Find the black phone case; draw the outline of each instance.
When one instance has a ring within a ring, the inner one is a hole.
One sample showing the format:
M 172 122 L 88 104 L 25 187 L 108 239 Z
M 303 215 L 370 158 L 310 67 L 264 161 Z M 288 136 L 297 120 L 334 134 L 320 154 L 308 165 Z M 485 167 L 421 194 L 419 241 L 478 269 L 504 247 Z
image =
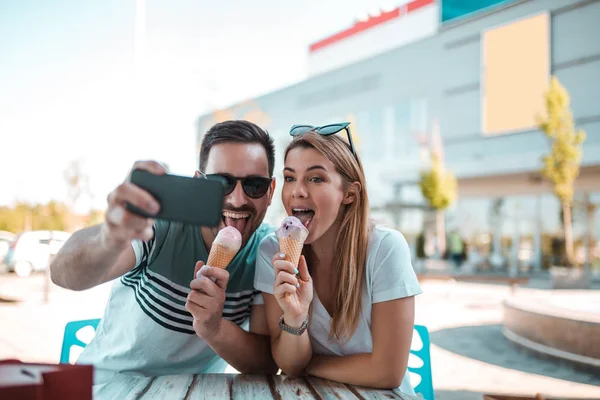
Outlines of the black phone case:
M 156 175 L 143 170 L 133 170 L 129 181 L 150 193 L 160 203 L 160 212 L 155 215 L 150 214 L 129 203 L 125 204 L 126 209 L 135 214 L 149 218 L 169 220 L 193 225 L 213 227 L 217 226 L 221 220 L 224 198 L 224 183 L 219 180 L 194 178 L 174 175 Z

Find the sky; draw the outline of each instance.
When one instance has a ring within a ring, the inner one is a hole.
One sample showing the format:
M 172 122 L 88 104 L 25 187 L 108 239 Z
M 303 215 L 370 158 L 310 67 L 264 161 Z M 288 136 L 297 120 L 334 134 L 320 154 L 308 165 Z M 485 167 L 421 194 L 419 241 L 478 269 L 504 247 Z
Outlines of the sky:
M 306 78 L 308 45 L 353 24 L 357 17 L 384 7 L 394 6 L 407 2 L 384 3 L 380 0 L 306 0 L 294 2 L 270 0 L 0 0 L 0 205 L 21 201 L 38 202 L 67 199 L 67 188 L 63 174 L 70 162 L 79 161 L 90 182 L 91 198 L 79 205 L 79 209 L 103 208 L 107 194 L 123 180 L 136 159 L 153 159 L 165 162 L 173 173 L 192 176 L 195 168 L 195 119 L 211 109 L 222 107 L 284 87 Z

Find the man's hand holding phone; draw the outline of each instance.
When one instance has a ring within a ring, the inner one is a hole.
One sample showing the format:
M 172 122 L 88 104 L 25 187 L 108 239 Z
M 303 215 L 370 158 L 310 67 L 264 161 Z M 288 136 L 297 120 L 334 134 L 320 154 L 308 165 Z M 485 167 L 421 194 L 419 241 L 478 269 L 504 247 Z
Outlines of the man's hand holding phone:
M 150 240 L 154 234 L 152 228 L 154 220 L 131 212 L 126 209 L 126 203 L 131 204 L 145 211 L 149 214 L 157 214 L 160 209 L 160 204 L 151 194 L 130 181 L 131 172 L 125 181 L 112 191 L 108 196 L 108 207 L 101 231 L 102 245 L 108 248 L 122 249 L 131 243 L 132 239 Z M 155 161 L 139 161 L 133 164 L 132 170 L 144 170 L 155 175 L 165 175 L 168 171 L 163 165 Z

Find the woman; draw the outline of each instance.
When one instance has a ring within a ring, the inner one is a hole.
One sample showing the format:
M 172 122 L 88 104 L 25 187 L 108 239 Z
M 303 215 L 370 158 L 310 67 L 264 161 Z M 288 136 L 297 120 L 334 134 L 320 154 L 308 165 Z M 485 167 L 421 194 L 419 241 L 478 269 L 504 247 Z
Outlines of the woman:
M 355 385 L 380 388 L 398 388 L 406 394 L 415 394 L 408 380 L 407 365 L 414 323 L 414 296 L 421 293 L 411 262 L 409 247 L 401 233 L 371 223 L 368 218 L 368 199 L 363 169 L 352 145 L 333 133 L 345 128 L 351 141 L 347 123 L 337 130 L 331 127 L 292 129 L 293 140 L 286 150 L 282 199 L 286 212 L 299 218 L 309 231 L 298 269 L 280 253 L 276 234 L 268 235 L 260 245 L 256 268 L 255 288 L 263 292 L 274 360 L 287 375 L 309 374 L 314 376 Z

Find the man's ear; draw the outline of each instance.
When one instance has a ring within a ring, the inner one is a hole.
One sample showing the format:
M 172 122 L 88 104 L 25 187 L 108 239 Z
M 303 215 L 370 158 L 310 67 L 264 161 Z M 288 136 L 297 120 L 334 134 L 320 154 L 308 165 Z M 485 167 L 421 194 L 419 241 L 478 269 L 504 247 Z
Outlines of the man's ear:
M 201 176 L 201 174 L 197 169 L 194 174 L 194 178 L 200 178 Z
M 276 179 L 277 178 L 273 177 L 271 182 L 268 196 L 269 196 L 268 206 L 270 206 L 271 205 L 273 196 L 275 191 L 276 185 Z
M 346 205 L 350 204 L 354 202 L 357 196 L 359 196 L 362 190 L 362 185 L 358 182 L 353 182 L 347 189 L 342 203 Z

